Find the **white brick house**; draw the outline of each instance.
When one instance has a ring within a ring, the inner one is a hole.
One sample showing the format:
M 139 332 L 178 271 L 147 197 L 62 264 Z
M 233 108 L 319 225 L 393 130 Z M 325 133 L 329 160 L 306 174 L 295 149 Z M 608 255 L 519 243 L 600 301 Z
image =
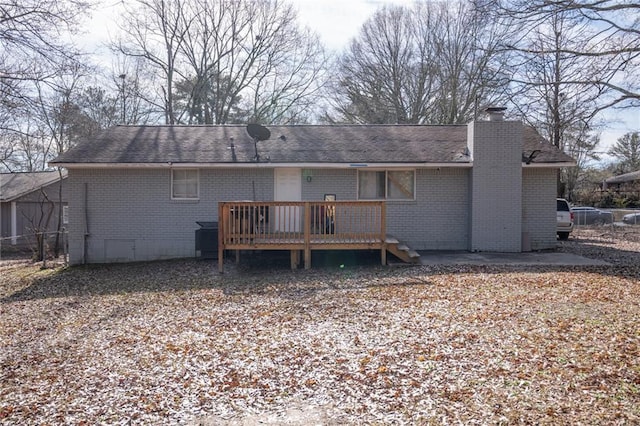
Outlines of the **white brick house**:
M 291 187 L 300 201 L 322 200 L 326 194 L 335 195 L 337 200 L 386 199 L 387 231 L 417 250 L 462 250 L 508 252 L 554 248 L 556 243 L 556 173 L 558 168 L 575 165 L 573 160 L 542 139 L 535 131 L 519 122 L 497 119 L 450 126 L 407 125 L 340 125 L 268 126 L 272 138 L 257 143 L 257 153 L 252 139 L 242 125 L 208 126 L 117 126 L 73 148 L 51 163 L 67 168 L 69 173 L 69 250 L 72 263 L 95 263 L 195 256 L 194 232 L 198 227 L 195 221 L 217 221 L 217 202 L 240 200 L 267 201 L 288 199 Z

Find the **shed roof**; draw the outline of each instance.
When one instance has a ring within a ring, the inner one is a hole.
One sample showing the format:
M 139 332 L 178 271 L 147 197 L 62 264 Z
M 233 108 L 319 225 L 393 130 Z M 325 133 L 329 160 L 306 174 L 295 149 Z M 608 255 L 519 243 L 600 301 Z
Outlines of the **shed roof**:
M 39 172 L 26 172 L 0 173 L 0 201 L 4 202 L 8 202 L 12 201 L 39 189 L 58 181 L 60 176 L 58 171 L 43 171 Z M 66 178 L 67 172 L 63 170 L 63 178 Z
M 377 163 L 467 163 L 471 161 L 467 154 L 467 125 L 434 126 L 430 125 L 290 125 L 286 126 L 267 126 L 272 134 L 269 140 L 257 142 L 260 161 L 275 163 L 354 163 L 358 162 Z M 68 165 L 81 164 L 114 164 L 195 163 L 214 164 L 255 163 L 256 154 L 253 140 L 248 134 L 244 125 L 193 126 L 168 125 L 153 126 L 118 126 L 105 130 L 94 139 L 83 142 L 55 159 L 52 163 Z M 531 128 L 525 126 L 523 151 L 540 150 L 535 163 L 549 163 L 572 162 L 572 159 L 545 141 Z

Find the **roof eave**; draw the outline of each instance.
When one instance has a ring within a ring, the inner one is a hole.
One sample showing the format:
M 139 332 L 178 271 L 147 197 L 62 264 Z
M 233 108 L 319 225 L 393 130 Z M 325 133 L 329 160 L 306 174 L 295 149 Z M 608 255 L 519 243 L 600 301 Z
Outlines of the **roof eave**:
M 459 168 L 468 168 L 472 166 L 472 162 L 405 162 L 390 162 L 388 163 L 368 162 L 333 163 L 311 162 L 283 163 L 270 162 L 250 163 L 186 163 L 165 162 L 161 163 L 56 163 L 56 166 L 62 167 L 68 169 L 88 169 L 127 168 L 220 168 L 304 168 L 328 168 L 341 169 L 364 168 L 440 168 L 444 167 Z
M 288 163 L 265 162 L 255 163 L 187 163 L 166 162 L 160 163 L 56 163 L 57 166 L 69 169 L 86 169 L 129 168 L 217 168 L 225 169 L 226 168 L 328 168 L 341 169 L 364 168 L 469 168 L 473 167 L 473 162 L 467 161 L 459 162 L 392 162 L 388 163 L 368 162 L 334 163 L 310 162 Z M 552 168 L 575 167 L 577 163 L 568 161 L 552 162 L 522 164 L 523 168 Z

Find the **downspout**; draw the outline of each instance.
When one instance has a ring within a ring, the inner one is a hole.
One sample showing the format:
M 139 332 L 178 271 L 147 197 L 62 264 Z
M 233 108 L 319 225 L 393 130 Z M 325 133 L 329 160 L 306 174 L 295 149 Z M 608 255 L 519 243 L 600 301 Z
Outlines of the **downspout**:
M 16 246 L 17 242 L 17 202 L 12 200 L 11 205 L 11 244 Z
M 56 232 L 54 251 L 55 257 L 58 258 L 60 251 L 60 246 L 62 238 L 61 237 L 62 224 L 63 208 L 63 182 L 62 169 L 58 167 L 59 184 L 58 189 L 58 202 Z

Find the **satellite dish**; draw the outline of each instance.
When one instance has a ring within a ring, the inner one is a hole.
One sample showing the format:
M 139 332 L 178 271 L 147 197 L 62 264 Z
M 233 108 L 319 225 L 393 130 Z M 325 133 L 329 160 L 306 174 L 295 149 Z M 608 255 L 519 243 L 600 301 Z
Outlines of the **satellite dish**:
M 267 128 L 263 126 L 258 124 L 253 123 L 247 125 L 246 129 L 248 134 L 253 138 L 254 142 L 255 155 L 254 159 L 256 162 L 260 162 L 260 157 L 257 146 L 257 142 L 267 140 L 271 137 L 271 132 Z
M 247 125 L 246 129 L 248 134 L 256 141 L 260 141 L 269 140 L 271 133 L 269 129 L 259 124 L 252 123 Z

